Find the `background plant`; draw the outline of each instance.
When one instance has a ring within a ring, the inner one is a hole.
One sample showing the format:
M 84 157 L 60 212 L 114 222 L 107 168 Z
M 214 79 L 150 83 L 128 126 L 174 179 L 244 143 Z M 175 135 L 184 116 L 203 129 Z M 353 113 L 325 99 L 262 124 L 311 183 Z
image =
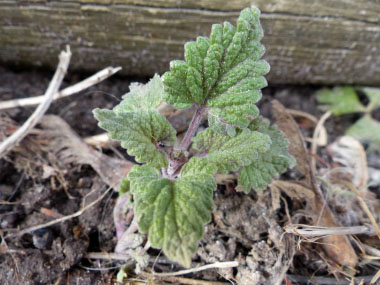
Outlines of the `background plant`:
M 317 94 L 318 101 L 324 105 L 324 108 L 329 110 L 335 115 L 341 115 L 357 113 L 363 114 L 363 116 L 359 119 L 346 131 L 346 135 L 354 137 L 368 144 L 368 151 L 373 152 L 380 152 L 380 122 L 374 119 L 372 115 L 373 112 L 380 108 L 380 89 L 376 88 L 365 87 L 356 89 L 349 86 L 337 87 L 333 89 L 322 89 Z M 357 91 L 362 92 L 369 103 L 365 105 L 361 102 Z
M 247 193 L 254 189 L 263 189 L 276 177 L 294 164 L 294 158 L 287 153 L 288 143 L 277 128 L 260 116 L 256 104 L 261 98 L 261 89 L 268 85 L 264 77 L 269 71 L 268 62 L 260 59 L 265 51 L 260 42 L 263 33 L 259 20 L 260 12 L 256 7 L 244 9 L 238 18 L 236 28 L 228 22 L 213 25 L 210 37 L 198 37 L 196 41 L 185 43 L 185 61 L 175 60 L 170 63 L 170 71 L 165 73 L 161 79 L 157 74 L 147 85 L 134 85 L 121 103 L 112 110 L 95 109 L 94 114 L 99 121 L 99 126 L 109 132 L 111 138 L 121 141 L 121 144 L 136 161 L 143 164 L 132 168 L 127 178 L 122 183 L 124 189 L 128 189 L 133 194 L 135 215 L 137 219 L 140 232 L 148 234 L 151 247 L 162 248 L 165 254 L 172 260 L 189 267 L 191 261 L 191 254 L 196 251 L 198 243 L 202 236 L 204 224 L 210 221 L 213 204 L 212 195 L 217 186 L 213 174 L 239 170 L 238 186 Z M 181 142 L 176 142 L 176 131 L 165 118 L 155 109 L 164 101 L 176 108 L 186 108 L 195 105 L 195 111 L 186 133 Z M 204 115 L 208 116 L 208 128 L 197 133 Z

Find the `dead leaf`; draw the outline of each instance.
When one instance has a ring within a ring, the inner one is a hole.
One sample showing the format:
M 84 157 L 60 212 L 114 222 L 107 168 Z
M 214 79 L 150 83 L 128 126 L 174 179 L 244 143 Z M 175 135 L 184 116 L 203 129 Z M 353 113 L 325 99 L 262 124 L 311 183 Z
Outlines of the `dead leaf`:
M 304 141 L 297 124 L 289 113 L 287 113 L 286 109 L 278 100 L 273 100 L 272 103 L 273 112 L 276 119 L 276 123 L 285 136 L 290 142 L 289 153 L 295 157 L 296 161 L 296 167 L 305 177 L 305 181 L 306 185 L 311 185 L 310 169 L 309 164 L 308 155 L 306 150 Z
M 293 182 L 287 181 L 285 181 L 275 180 L 270 186 L 272 190 L 272 187 L 277 187 L 288 195 L 290 198 L 302 201 L 309 201 L 309 202 L 314 200 L 315 196 L 314 192 L 311 190 L 302 185 Z
M 67 163 L 88 164 L 92 166 L 106 184 L 110 185 L 116 189 L 121 181 L 127 174 L 134 164 L 134 163 L 128 161 L 110 157 L 95 150 L 87 145 L 70 127 L 67 123 L 58 116 L 49 115 L 43 117 L 40 123 L 41 127 L 46 131 L 41 136 L 49 142 L 47 146 L 48 148 Z
M 344 136 L 337 139 L 334 143 L 330 145 L 329 149 L 331 150 L 333 160 L 339 163 L 343 166 L 342 170 L 347 172 L 351 177 L 351 181 L 356 187 L 360 189 L 368 185 L 368 171 L 366 155 L 365 151 L 361 143 L 356 139 L 352 137 L 348 136 Z

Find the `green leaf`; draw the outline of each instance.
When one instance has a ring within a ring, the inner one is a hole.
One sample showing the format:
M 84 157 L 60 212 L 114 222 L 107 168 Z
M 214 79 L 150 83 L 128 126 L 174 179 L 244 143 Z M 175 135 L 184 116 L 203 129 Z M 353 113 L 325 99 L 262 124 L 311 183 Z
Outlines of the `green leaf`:
M 380 123 L 367 115 L 363 117 L 357 121 L 346 131 L 346 135 L 354 137 L 363 142 L 368 143 L 368 152 L 380 152 Z
M 250 164 L 243 167 L 239 175 L 238 184 L 243 187 L 245 193 L 249 193 L 252 188 L 256 190 L 264 189 L 271 183 L 274 178 L 278 178 L 280 174 L 286 171 L 287 169 L 295 166 L 295 158 L 288 153 L 288 148 L 289 142 L 284 138 L 282 133 L 277 128 L 275 125 L 271 126 L 268 120 L 259 117 L 252 122 L 250 126 L 251 130 L 260 132 L 268 135 L 272 142 L 269 149 L 265 152 L 259 153 L 256 159 Z
M 223 26 L 218 24 L 213 25 L 210 38 L 200 37 L 194 42 L 190 42 L 185 45 L 185 61 L 172 61 L 170 65 L 171 71 L 164 74 L 163 79 L 166 91 L 165 98 L 166 102 L 177 107 L 187 107 L 194 103 L 206 105 L 209 111 L 209 124 L 215 131 L 227 133 L 231 136 L 236 135 L 235 128 L 246 128 L 252 119 L 259 115 L 258 108 L 254 105 L 261 97 L 260 89 L 268 85 L 263 75 L 269 73 L 269 66 L 267 62 L 260 59 L 264 52 L 264 48 L 260 43 L 263 33 L 259 20 L 260 12 L 256 7 L 243 9 L 238 19 L 236 28 L 226 21 Z
M 96 118 L 99 122 L 99 126 L 109 132 L 109 136 L 113 139 L 121 141 L 121 146 L 127 149 L 129 155 L 135 156 L 136 161 L 141 163 L 145 162 L 156 168 L 166 167 L 168 163 L 165 153 L 157 149 L 160 144 L 167 145 L 172 145 L 176 139 L 176 131 L 170 124 L 163 115 L 154 110 L 143 110 L 131 112 L 119 113 L 109 110 L 95 109 L 93 112 Z
M 131 191 L 134 195 L 135 207 L 135 214 L 137 219 L 140 232 L 144 233 L 149 231 L 148 237 L 152 247 L 157 248 L 162 248 L 167 257 L 172 260 L 178 262 L 184 266 L 189 267 L 191 263 L 191 254 L 195 252 L 198 246 L 198 243 L 202 236 L 205 223 L 209 222 L 211 218 L 211 211 L 213 206 L 212 193 L 216 188 L 216 184 L 212 175 L 215 171 L 216 167 L 207 163 L 206 159 L 198 158 L 192 158 L 183 168 L 179 178 L 173 181 L 166 178 L 162 178 L 158 170 L 149 166 L 137 166 L 133 167 L 128 176 L 131 183 Z
M 121 182 L 118 188 L 118 192 L 119 196 L 121 196 L 126 193 L 129 192 L 130 188 L 130 182 L 126 176 Z
M 159 75 L 155 74 L 154 76 L 147 84 L 133 83 L 129 86 L 130 91 L 122 97 L 123 99 L 119 105 L 115 106 L 113 110 L 118 114 L 126 112 L 144 110 L 150 110 L 155 109 L 163 102 L 163 98 L 164 90 L 163 84 Z
M 244 130 L 234 137 L 232 137 L 214 131 L 209 128 L 201 132 L 193 139 L 193 148 L 200 151 L 200 156 L 206 156 L 209 162 L 215 164 L 217 167 L 219 172 L 225 173 L 230 170 L 237 171 L 242 166 L 248 165 L 258 157 L 259 153 L 267 151 L 271 145 L 271 141 L 268 135 L 257 132 L 256 131 Z
M 364 112 L 365 108 L 361 103 L 354 88 L 348 86 L 346 87 L 337 87 L 333 89 L 323 89 L 317 92 L 317 98 L 319 102 L 326 105 L 331 112 L 335 115 L 340 115 L 353 113 Z

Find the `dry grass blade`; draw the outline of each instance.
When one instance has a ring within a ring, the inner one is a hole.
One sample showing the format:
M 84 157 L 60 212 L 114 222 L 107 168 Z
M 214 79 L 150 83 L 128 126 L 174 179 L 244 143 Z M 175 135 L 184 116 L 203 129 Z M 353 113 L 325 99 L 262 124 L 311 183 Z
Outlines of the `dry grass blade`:
M 59 57 L 59 63 L 55 73 L 44 96 L 44 99 L 41 103 L 33 113 L 23 125 L 9 137 L 4 140 L 0 145 L 0 158 L 4 156 L 7 153 L 23 139 L 36 124 L 37 124 L 49 107 L 53 99 L 54 94 L 57 92 L 60 86 L 67 71 L 70 61 L 71 57 L 71 53 L 68 45 L 66 51 L 62 51 Z
M 318 123 L 318 119 L 314 116 L 308 113 L 298 110 L 291 109 L 287 108 L 286 111 L 294 117 L 300 117 L 305 118 L 314 123 L 314 125 L 317 125 Z M 318 143 L 319 146 L 326 146 L 328 141 L 326 128 L 322 125 L 319 132 Z
M 317 124 L 314 131 L 313 136 L 312 146 L 311 150 L 312 154 L 314 154 L 311 158 L 311 166 L 313 173 L 316 173 L 316 159 L 314 155 L 316 155 L 318 144 L 319 138 L 324 127 L 323 126 L 326 120 L 331 116 L 331 112 L 326 112 L 320 119 Z

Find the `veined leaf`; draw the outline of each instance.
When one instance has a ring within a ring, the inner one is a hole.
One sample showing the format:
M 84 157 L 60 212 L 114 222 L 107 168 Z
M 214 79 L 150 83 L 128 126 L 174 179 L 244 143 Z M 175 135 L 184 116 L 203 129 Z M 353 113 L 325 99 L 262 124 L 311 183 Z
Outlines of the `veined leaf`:
M 363 142 L 368 143 L 368 151 L 373 152 L 380 152 L 380 123 L 367 115 L 357 121 L 346 131 L 346 135 L 351 136 Z
M 262 96 L 260 90 L 268 84 L 263 76 L 269 72 L 269 66 L 267 62 L 260 59 L 264 52 L 264 48 L 260 43 L 263 33 L 259 20 L 260 12 L 256 7 L 243 9 L 238 19 L 236 28 L 227 21 L 223 25 L 217 24 L 213 25 L 210 38 L 200 37 L 194 42 L 190 42 L 185 45 L 185 61 L 172 61 L 170 65 L 171 71 L 164 74 L 163 79 L 166 91 L 165 98 L 166 102 L 175 106 L 184 108 L 194 103 L 201 104 L 207 106 L 209 111 L 209 121 L 210 127 L 219 132 L 227 133 L 231 136 L 236 135 L 235 128 L 246 128 L 252 119 L 258 116 L 259 112 L 255 104 Z
M 189 267 L 191 262 L 191 254 L 195 252 L 198 246 L 198 243 L 202 236 L 204 224 L 210 221 L 211 217 L 210 213 L 213 207 L 212 194 L 216 188 L 216 184 L 212 175 L 216 170 L 215 166 L 208 164 L 206 160 L 199 158 L 192 158 L 183 168 L 179 178 L 174 181 L 161 177 L 158 170 L 149 166 L 137 166 L 133 167 L 128 176 L 131 183 L 131 191 L 134 195 L 135 210 L 135 214 L 138 221 L 139 230 L 143 233 L 148 232 L 149 240 L 153 248 L 162 248 L 167 257 L 172 260 L 178 262 L 184 266 Z
M 231 170 L 237 171 L 242 166 L 248 165 L 258 158 L 259 153 L 267 151 L 271 145 L 271 141 L 268 135 L 259 132 L 247 130 L 244 130 L 234 137 L 231 137 L 227 135 L 216 132 L 211 129 L 207 129 L 199 133 L 193 140 L 193 148 L 199 150 L 201 156 L 206 156 L 209 161 L 217 166 L 219 172 L 225 173 Z
M 157 147 L 159 144 L 172 145 L 176 139 L 176 131 L 170 124 L 163 115 L 160 114 L 155 110 L 127 112 L 119 113 L 109 110 L 95 109 L 93 112 L 96 118 L 99 122 L 99 127 L 100 127 L 108 131 L 111 138 L 121 141 L 121 146 L 127 149 L 129 155 L 134 156 L 137 162 L 145 162 L 156 168 L 166 167 L 168 163 L 167 159 L 164 153 L 158 150 Z
M 354 88 L 348 86 L 344 87 L 337 87 L 333 89 L 322 89 L 317 92 L 317 98 L 320 103 L 327 105 L 328 109 L 335 115 L 340 115 L 353 113 L 364 112 L 365 108 L 361 103 Z
M 113 110 L 118 114 L 126 112 L 144 110 L 150 110 L 155 109 L 163 102 L 163 98 L 164 90 L 163 84 L 159 75 L 155 74 L 154 76 L 147 84 L 133 83 L 129 86 L 130 91 L 122 97 L 123 99 L 119 105 L 115 106 Z
M 278 130 L 276 126 L 271 126 L 268 120 L 259 117 L 253 121 L 249 127 L 251 130 L 260 132 L 268 135 L 272 142 L 269 149 L 265 152 L 259 153 L 256 159 L 250 164 L 243 167 L 239 175 L 238 184 L 241 185 L 246 193 L 250 192 L 252 188 L 256 190 L 264 189 L 271 183 L 274 178 L 278 178 L 278 176 L 289 168 L 294 167 L 296 163 L 294 157 L 288 153 L 288 148 L 289 142 L 284 138 L 282 133 Z

